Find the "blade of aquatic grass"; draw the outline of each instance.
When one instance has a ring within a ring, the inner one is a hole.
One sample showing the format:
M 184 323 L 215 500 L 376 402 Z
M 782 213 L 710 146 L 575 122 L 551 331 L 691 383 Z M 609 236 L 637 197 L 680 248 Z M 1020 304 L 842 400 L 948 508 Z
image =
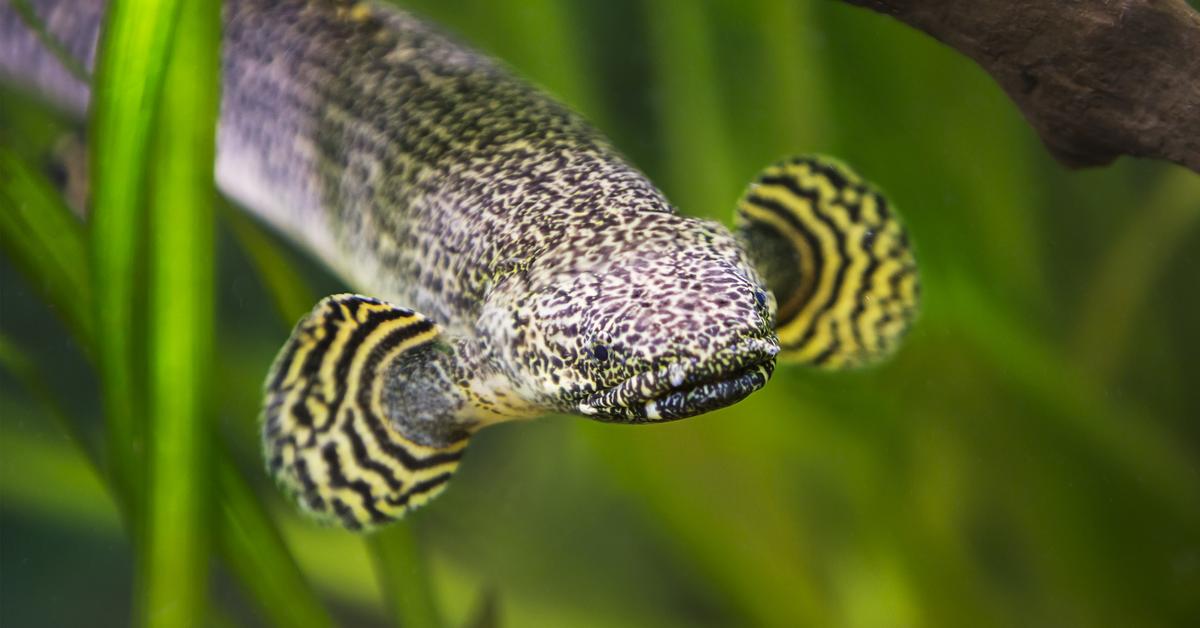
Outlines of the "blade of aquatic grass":
M 69 418 L 60 405 L 57 397 L 51 390 L 45 378 L 31 357 L 4 334 L 0 334 L 0 366 L 14 377 L 44 409 L 59 430 L 74 447 L 80 455 L 98 471 L 100 467 L 98 454 L 88 442 L 79 426 Z
M 21 513 L 22 517 L 39 516 L 63 526 L 93 534 L 98 531 L 120 535 L 120 513 L 97 467 L 70 447 L 45 434 L 19 428 L 18 425 L 37 422 L 39 410 L 6 403 L 4 421 L 0 421 L 0 500 L 7 513 Z
M 274 524 L 265 514 L 257 496 L 227 455 L 217 457 L 214 470 L 221 499 L 218 505 L 218 543 L 228 566 L 258 602 L 260 610 L 272 625 L 302 628 L 320 628 L 333 625 L 332 619 L 314 595 Z
M 187 28 L 177 28 L 165 73 L 157 125 L 151 144 L 149 214 L 148 411 L 149 450 L 146 479 L 145 540 L 139 610 L 141 623 L 150 626 L 183 626 L 200 624 L 206 607 L 209 556 L 209 424 L 214 328 L 214 206 L 216 198 L 213 182 L 218 83 L 219 4 L 200 0 L 183 1 L 178 18 Z
M 829 608 L 823 604 L 820 585 L 812 578 L 810 531 L 781 496 L 789 493 L 784 477 L 770 471 L 768 463 L 752 469 L 729 441 L 719 438 L 718 417 L 703 425 L 671 424 L 658 425 L 634 436 L 596 426 L 581 426 L 588 440 L 630 494 L 636 497 L 654 522 L 662 526 L 662 535 L 687 562 L 740 614 L 735 623 L 768 626 L 805 625 L 830 625 Z M 721 495 L 721 505 L 715 507 L 713 495 Z M 732 547 L 728 539 L 738 539 Z
M 68 210 L 56 190 L 7 148 L 0 146 L 0 246 L 11 260 L 27 275 L 39 278 L 31 284 L 52 304 L 76 337 L 92 337 L 94 321 L 89 310 L 78 307 L 57 307 L 57 304 L 91 303 L 90 284 L 86 275 L 87 253 L 84 227 Z
M 89 73 L 82 63 L 67 51 L 60 41 L 49 33 L 30 5 L 28 0 L 11 0 L 12 4 L 22 19 L 36 34 L 41 44 L 55 56 L 65 69 L 81 82 L 88 82 L 90 78 Z
M 283 544 L 276 524 L 266 512 L 244 477 L 236 470 L 226 449 L 218 446 L 212 452 L 219 466 L 218 485 L 220 496 L 218 525 L 219 545 L 223 558 L 275 626 L 328 626 L 332 620 L 299 570 L 287 546 Z M 9 219 L 17 215 L 0 204 L 0 239 L 7 254 L 33 285 L 74 285 L 80 287 L 78 294 L 68 290 L 57 290 L 47 294 L 50 306 L 66 319 L 87 321 L 93 306 L 84 252 L 89 244 L 76 218 L 62 202 L 43 193 L 54 188 L 43 176 L 4 148 L 0 146 L 0 173 L 13 172 L 30 182 L 26 187 L 0 186 L 0 199 L 14 199 L 25 217 L 44 222 L 37 229 L 44 230 L 46 225 L 59 226 L 44 232 L 57 235 L 53 238 L 27 238 L 23 222 Z M 96 352 L 95 329 L 88 324 L 71 329 L 84 353 Z M 109 488 L 120 503 L 126 503 L 121 486 L 108 476 Z M 75 434 L 81 431 L 74 417 L 65 416 Z M 8 242 L 20 242 L 20 246 L 8 246 Z
M 365 542 L 361 535 L 347 533 L 343 530 L 314 525 L 312 519 L 294 512 L 292 504 L 284 504 L 280 507 L 286 511 L 278 516 L 279 530 L 302 572 L 308 575 L 314 585 L 342 604 L 375 610 L 380 617 L 384 616 L 386 605 L 379 584 L 372 571 L 369 543 Z
M 398 626 L 405 628 L 436 628 L 442 625 L 433 597 L 432 585 L 423 553 L 410 521 L 401 521 L 371 535 L 367 541 L 375 572 L 390 615 Z
M 110 1 L 99 45 L 91 104 L 90 137 L 90 171 L 92 178 L 91 259 L 98 354 L 108 432 L 109 464 L 128 510 L 140 513 L 143 495 L 139 480 L 144 469 L 145 450 L 142 402 L 138 397 L 138 367 L 136 330 L 144 327 L 135 315 L 138 293 L 138 264 L 149 157 L 148 148 L 163 79 L 169 45 L 174 31 L 180 0 L 145 3 L 126 0 Z M 135 546 L 141 533 L 136 528 L 139 516 L 126 519 L 134 524 Z
M 661 183 L 669 198 L 686 213 L 722 219 L 729 214 L 743 186 L 733 175 L 729 137 L 718 94 L 718 85 L 711 79 L 715 74 L 706 3 L 647 0 L 643 5 L 654 60 L 661 147 L 657 170 L 662 173 Z
M 0 241 L 16 263 L 25 263 L 23 269 L 35 285 L 42 287 L 48 301 L 67 319 L 83 349 L 89 353 L 94 345 L 89 278 L 87 274 L 85 229 L 64 205 L 51 184 L 9 152 L 0 146 L 0 198 L 4 223 L 0 225 Z M 259 603 L 261 609 L 275 626 L 327 626 L 333 622 L 300 572 L 273 523 L 262 508 L 243 477 L 233 468 L 227 451 L 220 450 L 216 459 L 223 464 L 220 485 L 222 495 L 220 532 L 221 550 L 226 561 Z M 294 312 L 306 310 L 309 305 L 289 308 Z M 300 298 L 287 301 L 311 303 L 311 299 Z M 58 257 L 66 258 L 62 263 L 51 263 Z M 29 228 L 20 219 L 33 223 Z M 69 430 L 78 433 L 77 425 Z
M 1100 387 L 1109 382 L 1122 357 L 1136 313 L 1145 303 L 1158 276 L 1200 222 L 1200 177 L 1178 168 L 1167 170 L 1146 208 L 1129 216 L 1121 237 L 1112 244 L 1107 255 L 1096 266 L 1094 277 L 1082 303 L 1074 340 L 1074 350 L 1078 363 L 1090 369 Z
M 18 408 L 7 413 L 0 425 L 0 502 L 14 511 L 42 516 L 58 525 L 77 526 L 91 533 L 121 534 L 120 514 L 97 467 L 89 464 L 70 449 L 41 435 L 31 434 L 8 426 L 36 420 L 35 414 Z M 267 518 L 245 518 L 246 511 L 261 511 L 257 497 L 227 458 L 220 458 L 214 472 L 223 497 L 218 513 L 219 542 L 231 570 L 260 604 L 260 610 L 269 625 L 292 628 L 323 628 L 334 625 L 331 618 L 313 595 L 294 595 L 309 588 L 297 569 L 279 570 L 277 564 L 295 564 L 274 526 Z M 345 556 L 330 556 L 331 561 L 343 560 Z M 263 544 L 262 539 L 274 539 L 273 543 Z M 319 543 L 321 538 L 309 539 Z
M 504 28 L 494 28 L 495 21 L 489 22 L 490 30 L 503 40 L 499 46 L 505 50 L 504 58 L 574 110 L 579 111 L 594 119 L 602 113 L 594 106 L 598 103 L 591 92 L 592 84 L 584 78 L 589 74 L 580 70 L 583 66 L 578 47 L 574 45 L 579 28 L 573 21 L 570 6 L 559 0 L 523 0 L 519 2 L 487 2 L 483 5 L 494 14 L 495 20 L 503 20 Z
M 814 24 L 812 3 L 765 0 L 711 3 L 714 23 L 720 25 L 719 53 L 715 55 L 715 82 L 721 86 L 720 101 L 737 161 L 734 172 L 744 173 L 743 186 L 764 166 L 783 157 L 803 153 L 828 151 L 836 132 L 829 95 L 829 80 L 826 75 L 825 52 L 819 27 Z M 732 217 L 732 204 L 723 218 Z
M 954 301 L 956 320 L 940 320 L 936 323 L 950 327 L 994 365 L 996 374 L 1016 384 L 1033 400 L 1045 406 L 1069 428 L 1130 477 L 1139 479 L 1147 491 L 1179 516 L 1189 520 L 1200 520 L 1200 468 L 1179 445 L 1134 408 L 1113 399 L 1080 368 L 1065 360 L 1044 341 L 1004 314 L 1004 309 L 968 280 L 949 280 L 944 287 L 946 297 Z
M 221 553 L 230 569 L 248 590 L 271 625 L 320 628 L 332 625 L 330 617 L 311 592 L 277 530 L 258 504 L 257 497 L 230 460 L 228 452 L 217 451 L 226 455 L 215 456 L 217 487 L 221 496 L 217 516 L 217 539 Z M 99 490 L 54 487 L 81 483 L 80 463 L 47 443 L 35 446 L 6 433 L 1 451 L 14 442 L 23 443 L 13 451 L 0 457 L 15 469 L 22 469 L 22 474 L 6 474 L 14 482 L 2 483 L 4 498 L 45 505 L 40 510 L 63 510 L 62 502 L 76 508 L 73 502 L 95 495 Z M 101 479 L 96 454 L 88 451 L 75 426 L 48 391 L 37 365 L 6 338 L 0 334 L 0 365 L 10 372 L 31 392 L 42 407 L 61 426 L 76 450 L 80 452 L 93 480 Z M 39 478 L 36 488 L 29 483 L 15 481 L 17 476 Z M 88 512 L 105 513 L 103 508 L 88 505 Z M 97 483 L 110 500 L 109 486 Z M 59 495 L 71 495 L 70 499 L 53 499 Z M 37 460 L 36 466 L 20 461 Z M 46 483 L 60 477 L 64 480 Z
M 205 621 L 207 628 L 240 628 L 246 625 L 237 619 L 223 608 L 217 607 L 211 607 Z
M 488 587 L 481 592 L 468 620 L 464 623 L 464 628 L 498 628 L 502 625 L 499 595 L 496 589 L 492 587 Z
M 36 422 L 36 411 L 18 408 L 7 411 L 0 425 L 0 502 L 13 511 L 42 517 L 56 524 L 78 528 L 92 534 L 121 535 L 120 513 L 97 467 L 57 441 L 9 426 Z M 308 589 L 273 524 L 267 518 L 245 517 L 246 512 L 261 512 L 257 502 L 258 498 L 226 457 L 219 457 L 214 474 L 223 496 L 218 513 L 218 539 L 229 567 L 260 605 L 260 610 L 268 625 L 292 628 L 325 628 L 334 624 L 313 595 L 294 595 Z M 278 564 L 291 564 L 292 570 L 279 570 Z M 262 539 L 275 539 L 272 543 L 263 544 Z

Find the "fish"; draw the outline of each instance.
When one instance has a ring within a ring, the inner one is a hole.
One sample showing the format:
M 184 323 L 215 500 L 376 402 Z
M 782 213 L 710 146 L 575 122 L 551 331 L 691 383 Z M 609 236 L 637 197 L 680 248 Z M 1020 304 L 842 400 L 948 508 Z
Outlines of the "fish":
M 354 292 L 325 297 L 297 323 L 266 376 L 261 422 L 264 457 L 270 476 L 317 520 L 355 530 L 372 529 L 402 517 L 444 491 L 475 432 L 498 423 L 564 413 L 612 423 L 641 424 L 683 419 L 734 404 L 767 385 L 778 362 L 836 371 L 879 363 L 894 352 L 918 314 L 920 287 L 913 249 L 898 213 L 877 189 L 836 158 L 814 155 L 782 159 L 761 171 L 735 206 L 733 227 L 681 214 L 646 176 L 585 120 L 496 61 L 408 12 L 383 3 L 330 0 L 231 0 L 224 4 L 215 181 L 224 194 L 330 267 Z M 106 3 L 102 0 L 31 0 L 23 17 L 10 2 L 0 3 L 0 80 L 26 87 L 81 116 L 91 100 L 88 79 L 69 67 L 93 68 Z

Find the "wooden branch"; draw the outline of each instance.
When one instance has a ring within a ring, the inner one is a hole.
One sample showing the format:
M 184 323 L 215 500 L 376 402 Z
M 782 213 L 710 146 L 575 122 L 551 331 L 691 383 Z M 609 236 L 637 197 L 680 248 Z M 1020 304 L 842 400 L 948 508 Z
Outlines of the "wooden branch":
M 1169 160 L 1200 172 L 1200 15 L 1182 0 L 844 0 L 891 16 L 917 28 L 975 60 L 1004 88 L 1058 160 L 1072 167 L 1104 165 L 1123 154 Z

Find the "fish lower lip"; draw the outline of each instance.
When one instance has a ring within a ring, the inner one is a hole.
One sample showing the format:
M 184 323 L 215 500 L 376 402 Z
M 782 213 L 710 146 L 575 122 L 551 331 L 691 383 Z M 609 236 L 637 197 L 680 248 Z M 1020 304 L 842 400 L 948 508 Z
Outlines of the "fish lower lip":
M 774 359 L 748 367 L 727 377 L 686 385 L 668 390 L 665 394 L 646 401 L 641 409 L 646 421 L 661 421 L 685 418 L 731 405 L 761 388 L 769 381 L 774 369 Z
M 773 372 L 778 346 L 773 340 L 751 339 L 731 348 L 728 356 L 711 362 L 728 363 L 725 369 L 714 370 L 701 365 L 693 367 L 675 363 L 636 375 L 621 383 L 588 396 L 576 407 L 580 413 L 595 419 L 622 422 L 653 422 L 685 418 L 720 408 L 739 401 L 766 384 Z

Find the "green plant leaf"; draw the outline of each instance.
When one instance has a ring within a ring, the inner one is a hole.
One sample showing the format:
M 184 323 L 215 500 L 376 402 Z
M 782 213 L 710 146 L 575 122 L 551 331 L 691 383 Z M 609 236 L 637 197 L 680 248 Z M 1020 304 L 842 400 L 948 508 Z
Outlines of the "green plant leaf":
M 57 311 L 76 338 L 93 338 L 93 320 L 90 310 L 79 305 L 93 302 L 86 270 L 88 257 L 84 226 L 71 214 L 54 188 L 7 148 L 0 146 L 0 244 L 8 257 L 28 276 L 36 279 L 30 283 Z
M 218 535 L 217 541 L 226 563 L 257 602 L 261 613 L 274 625 L 283 627 L 322 628 L 333 624 L 332 619 L 311 590 L 275 525 L 264 511 L 259 498 L 233 463 L 227 452 L 218 447 L 215 465 L 215 472 L 220 499 L 217 508 Z
M 146 482 L 147 499 L 140 614 L 145 626 L 197 626 L 204 617 L 208 577 L 209 533 L 209 425 L 214 329 L 214 207 L 216 198 L 213 182 L 218 83 L 219 4 L 198 0 L 184 0 L 178 17 L 187 27 L 176 29 L 166 68 L 156 128 L 151 143 L 148 256 L 150 265 L 148 311 L 148 402 L 147 427 L 149 442 Z
M 431 582 L 422 549 L 414 534 L 411 522 L 406 520 L 398 522 L 371 535 L 368 542 L 373 564 L 389 613 L 398 626 L 405 628 L 436 628 L 442 625 L 433 598 Z
M 31 285 L 41 287 L 50 305 L 65 319 L 84 352 L 95 353 L 94 328 L 86 323 L 92 310 L 85 252 L 88 245 L 82 225 L 53 192 L 53 187 L 41 174 L 0 145 L 0 242 L 6 255 L 22 270 Z M 255 600 L 262 614 L 277 626 L 330 626 L 332 621 L 283 542 L 275 524 L 244 477 L 232 463 L 229 452 L 218 444 L 211 452 L 218 468 L 217 543 L 222 557 Z M 32 367 L 35 378 L 45 381 L 32 359 L 21 360 L 22 354 L 5 351 L 4 366 L 24 382 Z M 63 416 L 70 434 L 82 433 L 76 416 Z M 122 504 L 121 487 L 106 477 L 110 491 Z M 56 407 L 46 406 L 50 415 L 61 414 Z M 51 288 L 71 285 L 70 289 Z M 69 321 L 83 321 L 73 326 Z
M 91 266 L 95 296 L 96 337 L 108 432 L 109 463 L 128 512 L 140 513 L 143 491 L 139 480 L 144 469 L 146 445 L 139 388 L 139 364 L 136 331 L 145 325 L 136 315 L 138 298 L 138 261 L 141 251 L 150 139 L 163 82 L 167 57 L 181 0 L 146 3 L 118 0 L 110 2 L 99 46 L 91 106 L 90 173 L 92 177 L 93 209 L 91 220 Z M 137 514 L 126 519 L 134 524 L 135 546 L 139 537 Z

